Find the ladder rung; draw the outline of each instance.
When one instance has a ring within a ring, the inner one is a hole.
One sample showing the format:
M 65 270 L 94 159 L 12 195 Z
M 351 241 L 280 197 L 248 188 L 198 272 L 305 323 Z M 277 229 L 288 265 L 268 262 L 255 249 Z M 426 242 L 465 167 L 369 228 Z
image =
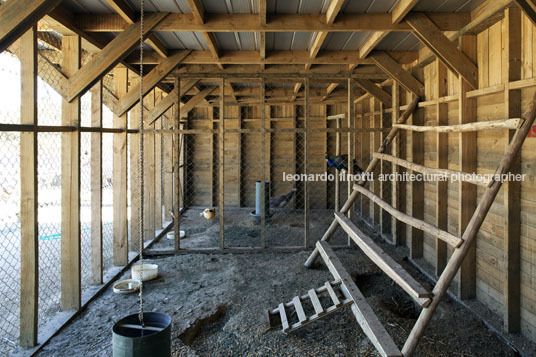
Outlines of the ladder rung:
M 426 307 L 430 304 L 433 294 L 426 289 L 417 281 L 399 264 L 380 248 L 376 243 L 360 230 L 345 216 L 338 212 L 334 214 L 341 226 L 351 238 L 368 257 L 383 271 L 403 289 L 416 301 L 423 307 Z
M 289 325 L 285 310 L 284 304 L 282 303 L 280 303 L 278 308 L 281 320 L 282 326 L 282 331 L 284 332 L 288 331 L 289 327 Z
M 341 303 L 334 290 L 330 282 L 326 282 L 325 286 L 330 296 L 333 303 L 333 305 L 337 307 L 341 305 Z
M 397 210 L 378 196 L 362 186 L 358 185 L 354 185 L 354 189 L 368 198 L 390 214 L 395 218 L 407 224 L 430 234 L 444 241 L 453 247 L 456 248 L 460 247 L 463 242 L 463 240 L 456 236 L 422 220 L 415 218 Z
M 341 289 L 346 296 L 352 299 L 351 309 L 364 332 L 371 341 L 382 356 L 402 356 L 401 352 L 395 344 L 391 337 L 380 322 L 370 306 L 361 292 L 355 284 L 348 273 L 344 268 L 327 242 L 323 241 L 318 241 L 316 245 L 325 263 L 335 279 L 339 279 L 342 284 Z
M 293 298 L 293 301 L 292 301 L 295 307 L 296 312 L 300 323 L 302 323 L 307 320 L 305 313 L 301 304 L 301 301 L 299 296 L 297 296 Z
M 308 292 L 309 297 L 311 301 L 316 314 L 318 316 L 324 313 L 324 310 L 322 306 L 316 293 L 315 289 L 310 289 Z

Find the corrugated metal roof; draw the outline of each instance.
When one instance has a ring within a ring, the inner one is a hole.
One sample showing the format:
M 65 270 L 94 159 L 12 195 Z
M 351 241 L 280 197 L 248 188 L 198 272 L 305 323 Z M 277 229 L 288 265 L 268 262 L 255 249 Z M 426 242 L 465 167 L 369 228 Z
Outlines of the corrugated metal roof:
M 381 50 L 404 51 L 408 51 L 420 49 L 422 46 L 421 42 L 410 32 L 391 32 L 374 48 L 377 50 Z
M 329 0 L 267 0 L 267 12 L 274 14 L 314 14 L 325 13 L 329 4 Z
M 442 1 L 434 0 L 421 0 L 413 9 L 413 11 L 428 12 L 468 12 L 473 10 L 485 1 L 483 0 L 440 0 Z
M 366 0 L 352 1 L 350 0 L 345 3 L 341 9 L 343 13 L 386 13 L 391 11 L 398 2 L 398 0 Z
M 333 32 L 329 33 L 324 42 L 321 50 L 348 51 L 354 51 L 359 50 L 363 43 L 368 39 L 369 33 L 367 32 Z
M 246 50 L 244 51 L 258 50 L 258 46 L 255 33 L 251 32 L 227 32 L 223 33 L 215 33 L 215 36 L 218 42 L 220 49 L 225 50 Z
M 312 38 L 313 33 L 309 32 L 279 32 L 275 33 L 266 33 L 266 50 L 270 51 L 273 50 L 294 50 L 298 51 L 302 50 L 306 50 L 309 48 L 309 44 Z
M 207 13 L 225 14 L 252 13 L 258 13 L 258 0 L 203 0 L 202 2 L 205 9 Z

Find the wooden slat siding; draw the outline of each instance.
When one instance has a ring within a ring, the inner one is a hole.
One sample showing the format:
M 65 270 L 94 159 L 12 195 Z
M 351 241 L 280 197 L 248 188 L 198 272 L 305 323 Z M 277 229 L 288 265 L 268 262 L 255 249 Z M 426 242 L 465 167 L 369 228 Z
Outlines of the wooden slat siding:
M 61 310 L 78 310 L 81 305 L 81 262 L 80 229 L 80 131 L 62 133 L 62 171 L 61 228 L 61 291 L 60 306 Z M 62 70 L 69 78 L 80 68 L 81 52 L 81 42 L 79 36 L 62 36 L 62 43 L 63 61 Z M 80 99 L 76 98 L 73 102 L 62 101 L 62 125 L 79 127 L 80 119 Z
M 38 189 L 37 134 L 36 130 L 20 133 L 20 171 L 21 193 L 20 207 L 21 226 L 20 305 L 19 343 L 21 347 L 34 347 L 37 343 L 38 323 Z M 38 122 L 37 75 L 38 68 L 37 59 L 37 27 L 33 26 L 21 36 L 20 40 L 21 76 L 21 100 L 20 123 L 37 126 Z
M 305 98 L 304 109 L 304 124 L 305 132 L 303 136 L 304 140 L 304 159 L 303 172 L 306 176 L 309 172 L 309 170 L 310 140 L 310 97 L 310 83 L 309 78 L 304 78 L 304 85 Z M 309 194 L 310 186 L 306 180 L 303 184 L 304 190 L 304 247 L 308 248 L 310 244 L 310 212 L 309 212 L 311 204 Z
M 414 181 L 410 183 L 411 189 L 411 216 L 418 219 L 423 220 L 424 218 L 424 181 Z M 410 138 L 412 154 L 412 162 L 417 164 L 424 165 L 424 134 L 415 132 L 411 132 Z M 412 228 L 409 244 L 410 252 L 410 257 L 413 259 L 418 258 L 423 256 L 423 233 L 420 229 Z M 424 109 L 417 109 L 412 116 L 412 125 L 424 125 Z
M 424 97 L 424 85 L 418 80 L 408 71 L 404 69 L 401 65 L 385 52 L 381 51 L 376 51 L 371 54 L 371 57 L 377 66 L 381 68 L 385 72 L 394 80 L 398 82 L 407 90 L 412 92 L 419 97 Z
M 33 28 L 41 18 L 51 11 L 62 2 L 59 0 L 21 0 L 13 1 L 11 0 L 0 7 L 0 54 L 5 50 L 20 37 Z
M 131 177 L 130 198 L 131 205 L 130 226 L 130 250 L 135 251 L 139 251 L 139 245 L 140 227 L 139 227 L 141 208 L 140 207 L 140 187 L 141 183 L 139 179 L 140 141 L 142 134 L 138 133 L 131 136 L 130 144 L 128 150 L 130 157 L 130 173 Z M 136 130 L 138 130 L 140 125 L 140 105 L 139 103 L 131 109 L 130 113 L 129 128 Z M 139 79 L 131 79 L 131 85 L 133 81 L 135 81 Z
M 225 249 L 224 234 L 224 190 L 225 186 L 224 179 L 224 157 L 225 121 L 225 97 L 224 95 L 225 81 L 222 77 L 219 82 L 220 93 L 219 104 L 218 140 L 219 168 L 218 172 L 219 182 L 218 192 L 219 196 L 218 202 L 219 206 L 219 239 L 220 237 L 219 243 L 220 249 Z
M 420 306 L 425 307 L 430 303 L 430 297 L 432 297 L 432 293 L 428 291 L 408 273 L 405 269 L 387 254 L 371 239 L 354 225 L 350 220 L 339 213 L 335 213 L 335 217 L 339 222 L 344 230 L 349 233 L 352 239 L 369 258 L 383 271 L 415 300 Z
M 173 187 L 168 191 L 173 197 L 172 205 L 173 209 L 173 228 L 175 233 L 174 242 L 174 248 L 177 252 L 180 248 L 180 242 L 181 204 L 185 209 L 183 188 L 185 185 L 185 177 L 186 167 L 185 154 L 186 146 L 184 142 L 184 136 L 179 135 L 180 123 L 180 109 L 181 99 L 180 90 L 175 91 L 175 101 L 172 124 L 174 131 L 170 139 L 172 139 L 172 156 L 173 160 L 172 169 L 173 173 L 172 182 Z M 175 78 L 174 83 L 174 87 L 179 89 L 181 86 L 179 78 Z M 180 165 L 183 164 L 183 176 L 180 175 Z
M 478 87 L 478 82 L 477 77 L 478 73 L 477 68 L 474 62 L 457 49 L 457 48 L 439 29 L 428 16 L 422 13 L 412 13 L 406 17 L 406 21 L 412 28 L 415 34 L 423 44 L 429 48 L 448 68 L 459 74 L 462 78 L 466 80 L 473 89 Z
M 155 201 L 155 228 L 158 229 L 162 228 L 162 133 L 157 132 L 155 135 Z M 155 130 L 162 129 L 162 120 L 155 122 Z M 161 99 L 161 91 L 154 90 L 157 92 L 157 98 L 159 102 Z
M 462 299 L 469 299 L 474 297 L 476 293 L 476 244 L 473 243 L 461 265 L 459 277 L 458 292 L 458 296 Z M 460 237 L 465 230 L 476 208 L 476 187 L 466 182 L 460 182 L 459 186 L 458 229 Z M 477 157 L 476 132 L 465 132 L 459 134 L 459 160 L 460 170 L 464 172 L 471 173 L 476 172 Z M 459 123 L 463 124 L 476 121 L 476 100 L 466 98 L 466 92 L 471 89 L 470 85 L 465 81 L 460 79 L 458 84 L 459 86 Z M 465 35 L 460 37 L 459 42 L 460 50 L 472 61 L 476 61 L 476 36 Z
M 81 69 L 69 76 L 69 89 L 67 99 L 71 101 L 80 95 L 99 80 L 106 74 L 138 45 L 140 33 L 140 22 L 131 25 L 117 36 L 110 42 Z M 146 17 L 144 23 L 144 31 L 146 35 L 149 32 L 163 19 L 167 16 L 167 13 L 162 12 L 152 14 Z
M 370 125 L 372 128 L 381 126 L 381 121 L 380 117 L 378 113 L 381 107 L 382 102 L 375 101 L 373 109 L 373 114 L 370 118 Z M 379 176 L 381 172 L 381 162 L 380 165 L 377 165 L 374 171 L 374 179 L 373 184 L 371 188 L 373 192 L 377 195 L 381 195 Z M 381 210 L 378 205 L 373 203 L 371 206 L 372 224 L 373 222 L 374 227 L 379 227 L 380 221 Z M 371 133 L 372 138 L 371 155 L 381 145 L 381 141 L 380 132 Z
M 335 175 L 335 198 L 334 202 L 335 208 L 335 212 L 338 212 L 340 208 L 340 181 L 339 177 L 338 170 L 334 169 Z M 337 131 L 336 135 L 335 148 L 335 156 L 339 156 L 341 153 L 341 133 Z M 335 118 L 336 124 L 336 128 L 339 129 L 341 128 L 341 118 L 337 118 L 336 120 Z
M 127 185 L 128 181 L 127 170 L 127 132 L 113 134 L 113 233 L 113 264 L 117 266 L 125 266 L 128 262 L 128 220 Z M 124 67 L 119 67 L 114 70 L 114 93 L 116 97 L 121 97 L 127 93 L 128 81 L 128 69 Z M 127 115 L 119 116 L 113 115 L 113 128 L 125 128 L 127 124 Z
M 511 333 L 519 332 L 521 327 L 520 305 L 521 275 L 520 270 L 521 250 L 520 245 L 521 223 L 521 181 L 506 181 L 504 185 L 504 217 L 505 221 L 504 258 L 505 262 L 504 277 L 504 329 Z M 522 54 L 521 21 L 521 11 L 517 8 L 507 8 L 505 12 L 502 35 L 504 43 L 503 50 L 502 70 L 503 82 L 505 86 L 504 97 L 504 115 L 508 118 L 519 117 L 521 113 L 521 90 L 517 89 L 513 90 L 509 88 L 509 82 L 522 79 L 522 68 L 520 59 Z M 518 153 L 512 163 L 509 173 L 516 174 L 521 174 L 521 153 Z M 514 137 L 516 130 L 507 130 L 506 135 L 507 146 Z M 534 20 L 536 25 L 536 17 Z
M 434 298 L 428 308 L 423 310 L 412 330 L 402 350 L 403 354 L 407 356 L 412 354 L 415 350 L 419 340 L 423 335 L 434 313 L 462 264 L 464 259 L 472 248 L 473 243 L 477 233 L 481 227 L 502 185 L 500 181 L 495 181 L 490 187 L 486 189 L 480 200 L 477 208 L 472 216 L 462 237 L 464 243 L 460 248 L 454 251 L 445 268 L 442 274 L 438 280 L 433 290 Z M 526 120 L 516 134 L 511 142 L 496 171 L 498 175 L 504 174 L 508 172 L 511 164 L 524 142 L 533 125 L 536 115 L 536 93 L 532 99 L 529 109 L 524 117 Z
M 402 355 L 388 333 L 380 322 L 365 298 L 339 260 L 327 242 L 319 241 L 316 246 L 329 270 L 336 280 L 340 280 L 343 286 L 341 290 L 350 298 L 355 302 L 350 307 L 363 331 L 371 341 L 381 356 L 402 356 Z
M 91 282 L 95 285 L 99 285 L 103 283 L 103 254 L 102 209 L 102 133 L 96 132 L 91 134 L 91 164 L 91 227 Z M 102 102 L 102 96 L 103 84 L 100 80 L 96 85 L 91 88 L 91 126 L 97 128 L 101 128 L 103 115 Z
M 350 78 L 347 81 L 348 98 L 347 101 L 347 126 L 350 130 L 354 129 L 355 125 L 354 97 L 355 88 L 354 87 L 354 80 Z M 348 167 L 349 174 L 354 175 L 353 162 L 355 158 L 354 137 L 354 133 L 350 131 L 347 133 Z M 347 200 L 350 196 L 352 191 L 352 184 L 351 180 L 347 180 Z M 353 204 L 352 206 L 348 211 L 346 216 L 351 217 L 353 213 Z M 351 241 L 350 236 L 348 236 L 348 244 L 350 247 Z
M 155 184 L 155 148 L 154 143 L 155 133 L 147 131 L 149 132 L 144 132 L 144 200 L 144 234 L 143 241 L 152 240 L 155 236 L 155 194 L 154 190 Z M 144 99 L 145 105 L 150 109 L 154 107 L 154 91 L 151 91 Z M 144 112 L 144 128 L 149 130 L 154 129 L 154 122 L 151 126 Z
M 176 68 L 181 61 L 188 56 L 191 51 L 186 50 L 184 51 L 177 51 L 169 57 L 165 59 L 148 73 L 148 74 L 144 76 L 143 91 L 143 95 L 145 96 L 159 84 L 161 80 L 165 78 L 172 70 Z M 131 88 L 128 92 L 119 97 L 120 99 L 115 109 L 116 113 L 121 116 L 133 107 L 139 100 L 140 84 L 138 83 Z

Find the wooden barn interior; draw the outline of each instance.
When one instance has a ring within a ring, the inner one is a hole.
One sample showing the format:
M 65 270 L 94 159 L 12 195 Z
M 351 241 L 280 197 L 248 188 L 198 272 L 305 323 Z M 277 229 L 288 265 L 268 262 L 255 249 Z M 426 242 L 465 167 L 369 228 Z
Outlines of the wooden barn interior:
M 0 0 L 0 356 L 536 356 L 536 0 Z

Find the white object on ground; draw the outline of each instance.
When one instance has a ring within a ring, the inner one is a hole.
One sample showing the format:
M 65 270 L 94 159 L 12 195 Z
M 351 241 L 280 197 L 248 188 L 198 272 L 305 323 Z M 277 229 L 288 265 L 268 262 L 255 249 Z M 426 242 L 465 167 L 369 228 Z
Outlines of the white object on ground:
M 136 264 L 132 266 L 131 271 L 131 275 L 132 279 L 144 282 L 147 281 L 151 280 L 157 277 L 158 275 L 158 265 L 154 264 L 145 264 L 147 263 L 143 264 L 143 279 L 140 279 L 140 264 Z
M 113 292 L 116 293 L 122 294 L 126 294 L 138 291 L 140 289 L 141 283 L 139 280 L 133 279 L 124 279 L 126 280 L 121 280 L 117 282 L 113 285 Z
M 175 235 L 173 231 L 167 233 L 167 239 L 173 240 L 175 239 Z M 184 238 L 185 236 L 185 231 L 181 230 L 180 231 L 180 238 Z

